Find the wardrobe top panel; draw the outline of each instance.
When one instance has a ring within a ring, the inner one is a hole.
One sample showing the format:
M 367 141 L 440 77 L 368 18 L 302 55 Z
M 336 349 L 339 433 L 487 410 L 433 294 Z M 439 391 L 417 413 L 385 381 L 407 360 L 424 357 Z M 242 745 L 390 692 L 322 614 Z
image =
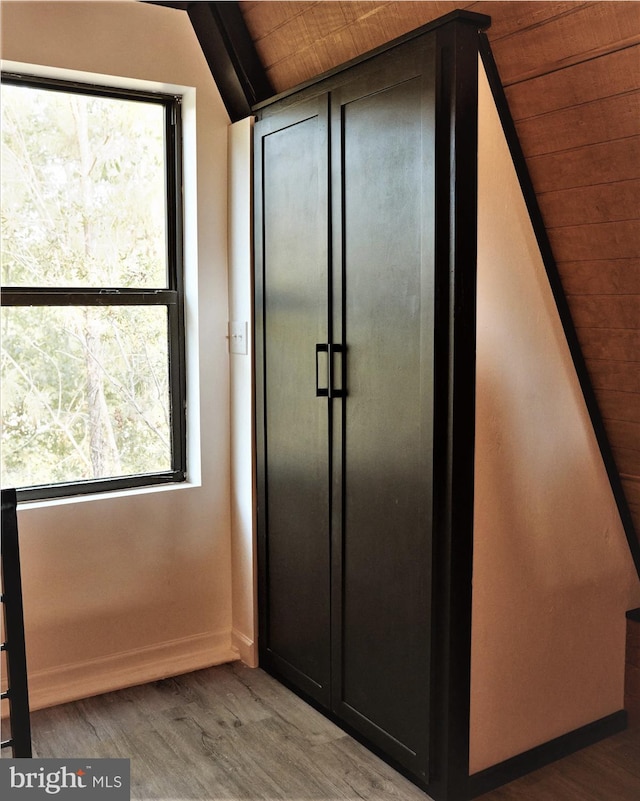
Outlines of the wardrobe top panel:
M 352 79 L 357 68 L 368 69 L 371 61 L 383 54 L 387 54 L 385 64 L 389 66 L 389 51 L 398 49 L 398 57 L 407 58 L 413 52 L 419 52 L 424 46 L 425 37 L 432 41 L 434 34 L 448 24 L 468 25 L 475 28 L 479 31 L 487 29 L 491 24 L 491 18 L 483 14 L 459 10 L 441 17 L 333 69 L 309 81 L 303 83 L 256 105 L 252 109 L 259 119 L 268 116 L 271 107 L 275 106 L 280 109 L 287 105 L 287 100 L 293 103 L 333 89 L 345 81 Z

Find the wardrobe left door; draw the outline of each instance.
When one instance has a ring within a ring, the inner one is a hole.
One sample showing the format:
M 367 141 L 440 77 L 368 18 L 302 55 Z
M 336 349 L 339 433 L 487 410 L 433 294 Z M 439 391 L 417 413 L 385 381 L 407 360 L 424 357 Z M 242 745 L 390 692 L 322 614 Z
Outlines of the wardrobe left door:
M 325 96 L 288 108 L 262 119 L 255 125 L 256 193 L 256 373 L 260 627 L 260 663 L 325 706 L 330 700 L 330 502 L 328 359 L 330 298 L 329 283 L 328 100 Z

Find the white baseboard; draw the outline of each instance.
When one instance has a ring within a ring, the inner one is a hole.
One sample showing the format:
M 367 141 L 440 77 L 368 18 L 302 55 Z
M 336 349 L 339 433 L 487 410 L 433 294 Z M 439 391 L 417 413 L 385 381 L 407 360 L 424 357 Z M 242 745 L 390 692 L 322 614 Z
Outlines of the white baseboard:
M 235 660 L 239 657 L 232 646 L 231 632 L 227 630 L 217 633 L 208 633 L 166 642 L 152 646 L 44 670 L 30 672 L 28 681 L 30 708 L 34 710 L 57 705 L 132 686 L 149 682 Z
M 237 652 L 241 661 L 250 667 L 258 667 L 258 662 L 257 645 L 255 641 L 236 629 L 232 629 L 232 646 Z

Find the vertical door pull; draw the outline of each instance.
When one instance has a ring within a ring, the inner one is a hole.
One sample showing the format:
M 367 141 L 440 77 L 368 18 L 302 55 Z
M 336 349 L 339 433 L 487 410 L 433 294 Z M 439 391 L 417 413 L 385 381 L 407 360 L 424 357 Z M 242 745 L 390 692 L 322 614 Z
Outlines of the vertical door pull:
M 330 366 L 331 362 L 330 355 L 330 346 L 325 343 L 321 344 L 316 344 L 315 365 L 316 379 L 316 397 L 329 397 L 329 390 Z M 324 361 L 324 386 L 320 387 L 320 354 L 323 353 L 328 354 Z
M 329 344 L 329 398 L 339 398 L 346 397 L 346 349 L 343 345 L 335 344 Z M 334 356 L 339 353 L 339 364 L 337 370 Z

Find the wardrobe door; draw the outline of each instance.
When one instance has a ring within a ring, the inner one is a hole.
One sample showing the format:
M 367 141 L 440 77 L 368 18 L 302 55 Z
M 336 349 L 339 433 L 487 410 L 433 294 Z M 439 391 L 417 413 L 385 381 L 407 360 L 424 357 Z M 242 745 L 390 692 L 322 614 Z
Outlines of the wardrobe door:
M 346 358 L 346 397 L 335 427 L 342 446 L 336 460 L 342 503 L 335 506 L 343 525 L 335 527 L 334 594 L 334 711 L 395 760 L 426 782 L 428 768 L 430 667 L 431 595 L 434 277 L 434 51 L 425 43 L 415 57 L 398 62 L 386 60 L 383 68 L 332 93 L 333 163 L 342 165 L 333 182 L 334 220 L 342 220 L 341 240 L 334 249 L 341 261 L 342 287 L 337 286 L 336 308 L 341 308 Z
M 256 278 L 257 412 L 261 622 L 260 640 L 261 662 L 322 703 L 329 704 L 330 652 L 330 579 L 328 413 L 326 391 L 328 327 L 328 162 L 327 97 L 274 114 L 256 124 Z

